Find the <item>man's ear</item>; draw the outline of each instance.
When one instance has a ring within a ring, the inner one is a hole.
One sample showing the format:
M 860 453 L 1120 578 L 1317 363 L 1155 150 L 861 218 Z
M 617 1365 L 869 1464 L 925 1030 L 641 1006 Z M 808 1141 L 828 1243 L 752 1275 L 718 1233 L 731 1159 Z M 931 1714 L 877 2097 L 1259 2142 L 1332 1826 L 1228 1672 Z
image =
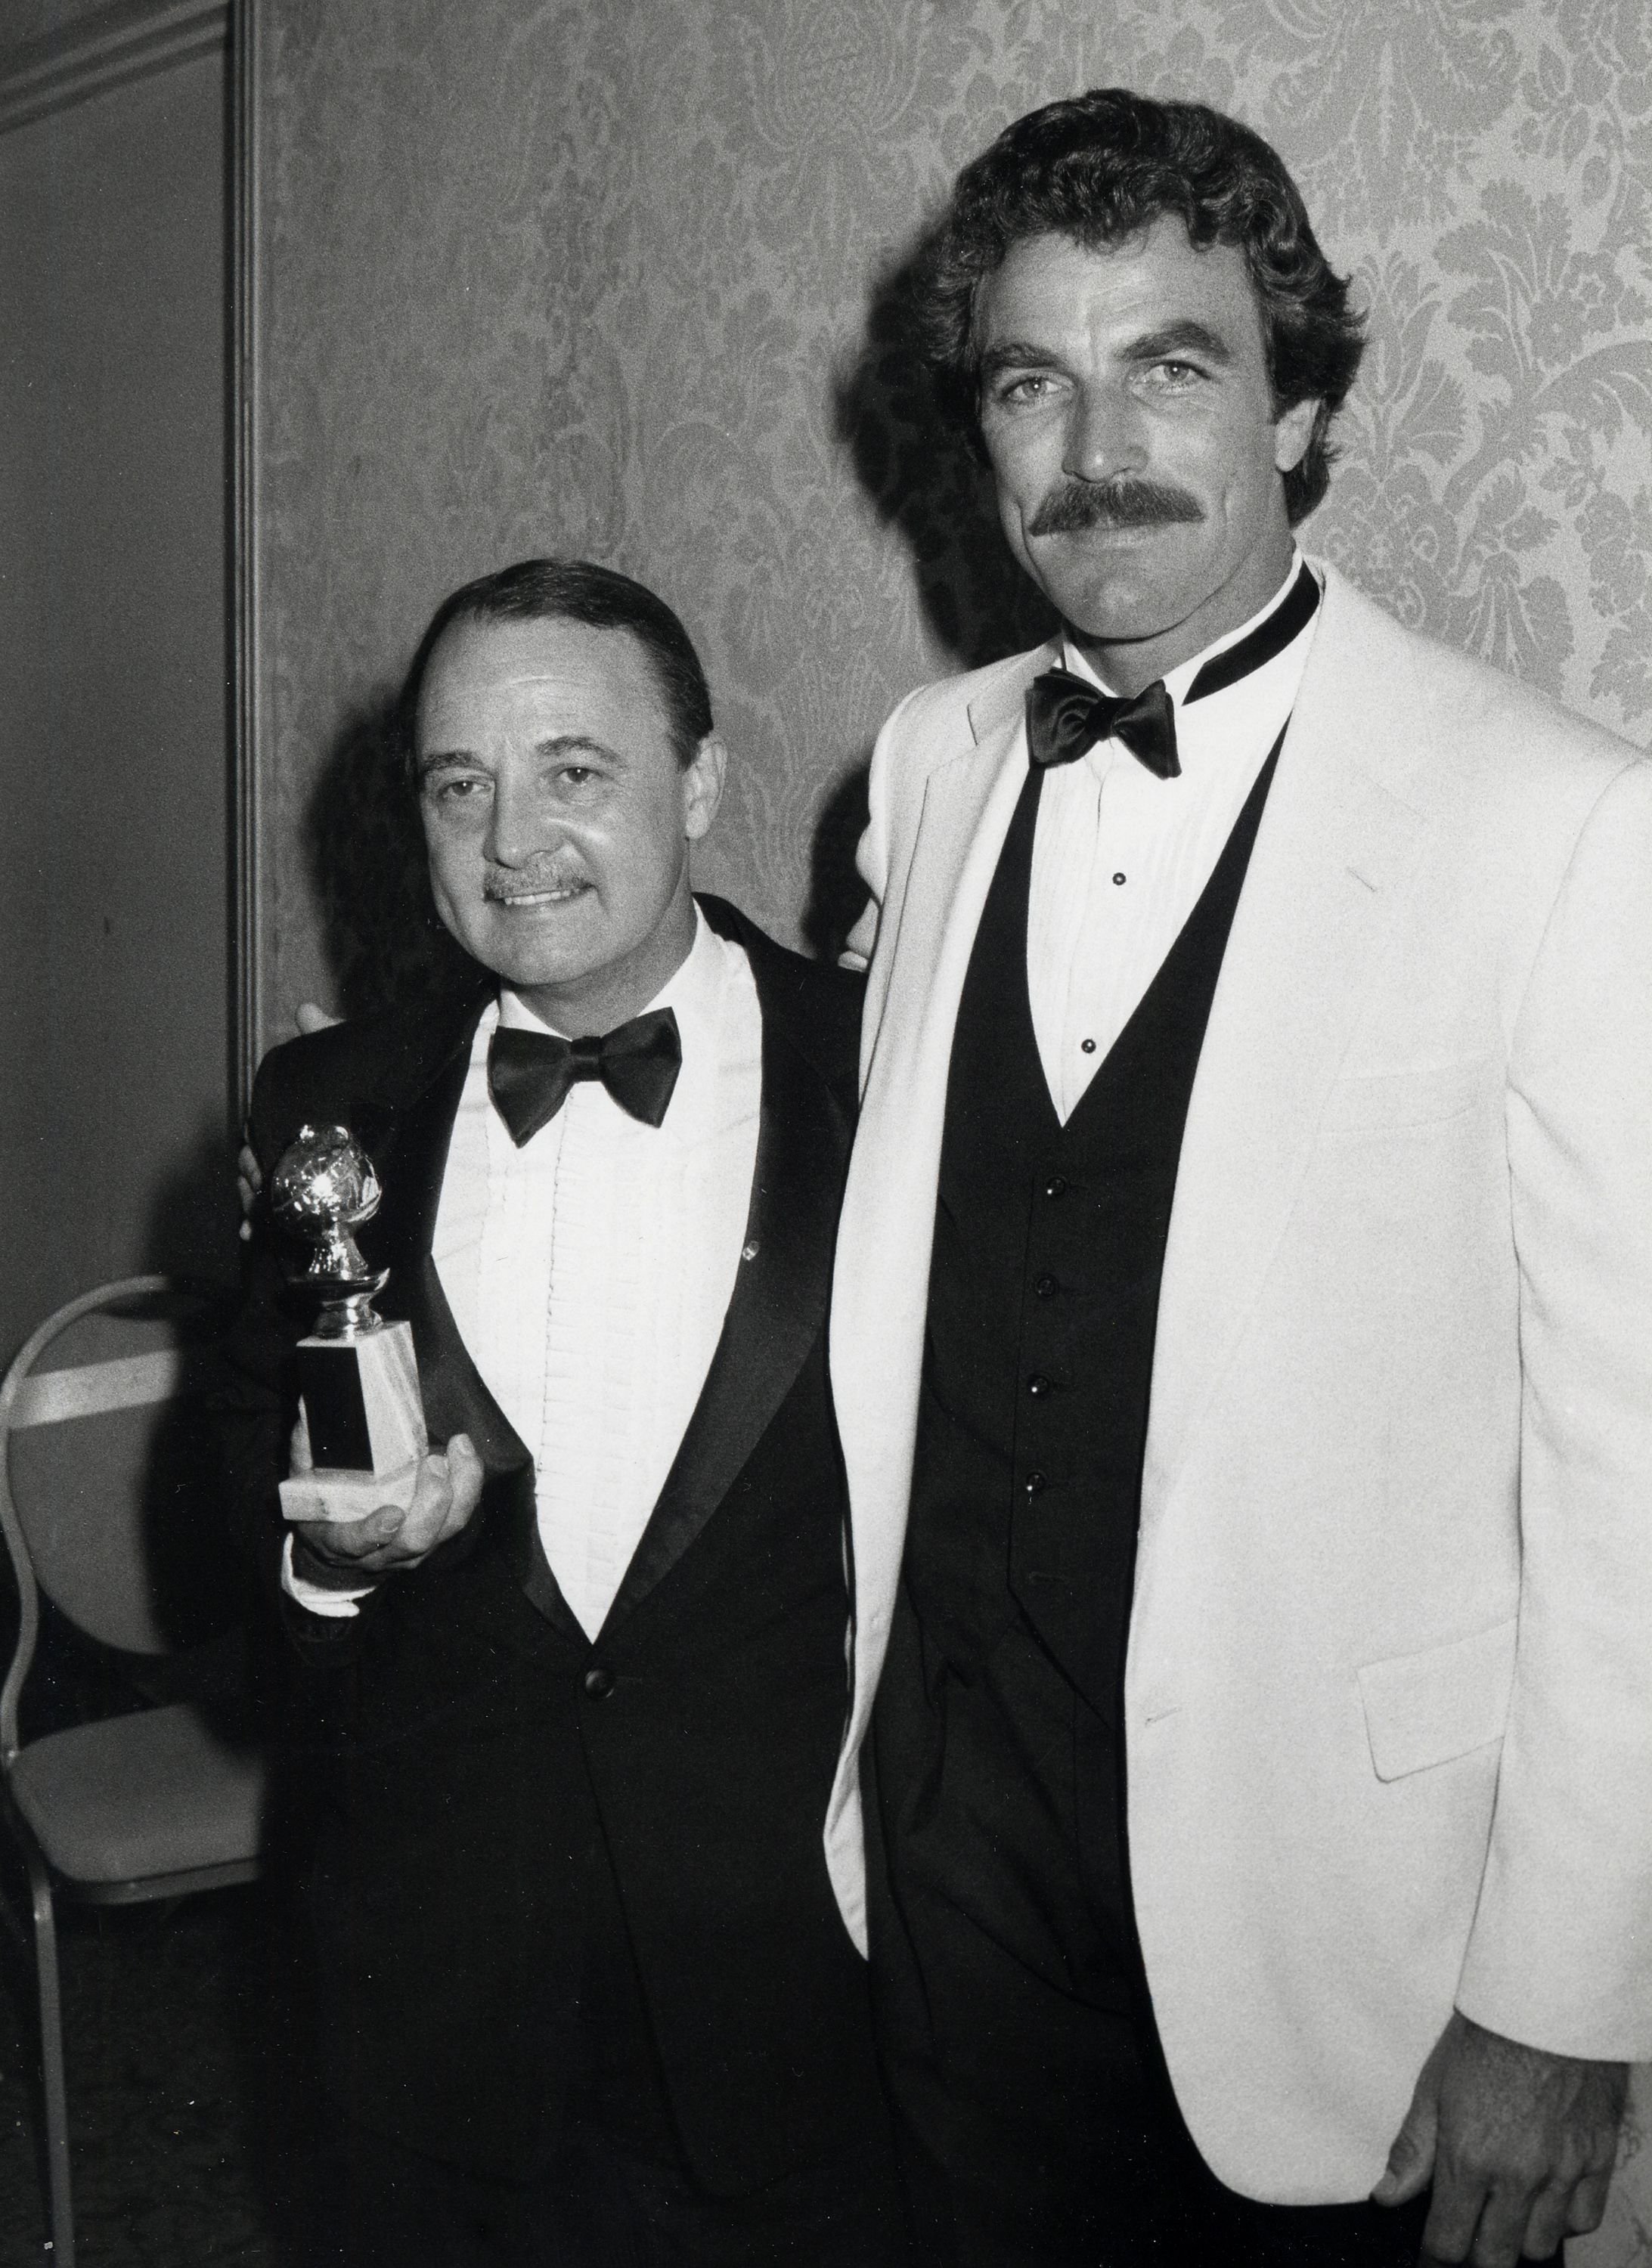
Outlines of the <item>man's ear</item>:
M 1294 470 L 1309 448 L 1322 404 L 1318 398 L 1311 397 L 1291 406 L 1276 420 L 1274 457 L 1276 469 L 1282 474 Z
M 701 839 L 710 830 L 721 799 L 728 753 L 719 736 L 713 733 L 702 739 L 690 764 L 683 770 L 682 781 L 684 836 L 690 841 Z

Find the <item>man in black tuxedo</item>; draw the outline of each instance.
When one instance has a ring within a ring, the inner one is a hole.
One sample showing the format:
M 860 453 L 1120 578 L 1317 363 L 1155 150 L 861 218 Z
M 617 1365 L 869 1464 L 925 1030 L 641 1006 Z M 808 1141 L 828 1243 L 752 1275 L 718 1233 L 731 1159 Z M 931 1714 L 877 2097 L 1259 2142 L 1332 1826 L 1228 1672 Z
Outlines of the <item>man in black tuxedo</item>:
M 697 658 L 671 610 L 627 578 L 584 563 L 533 560 L 464 587 L 439 608 L 413 661 L 402 711 L 439 913 L 476 963 L 474 982 L 442 1012 L 402 1010 L 301 1036 L 267 1057 L 255 1086 L 250 1138 L 265 1176 L 303 1122 L 345 1123 L 368 1147 L 386 1193 L 361 1244 L 390 1277 L 381 1312 L 411 1321 L 431 1442 L 409 1509 L 282 1529 L 276 1489 L 295 1413 L 290 1350 L 311 1317 L 291 1305 L 271 1231 L 255 1233 L 225 1419 L 233 1497 L 284 1624 L 289 1752 L 316 1975 L 327 2137 L 317 2258 L 365 2264 L 836 2263 L 866 2268 L 902 2257 L 862 1966 L 834 1906 L 820 1836 L 846 1705 L 844 1501 L 822 1349 L 829 1268 L 852 1114 L 859 983 L 779 948 L 728 905 L 690 895 L 689 847 L 713 819 L 726 764 Z

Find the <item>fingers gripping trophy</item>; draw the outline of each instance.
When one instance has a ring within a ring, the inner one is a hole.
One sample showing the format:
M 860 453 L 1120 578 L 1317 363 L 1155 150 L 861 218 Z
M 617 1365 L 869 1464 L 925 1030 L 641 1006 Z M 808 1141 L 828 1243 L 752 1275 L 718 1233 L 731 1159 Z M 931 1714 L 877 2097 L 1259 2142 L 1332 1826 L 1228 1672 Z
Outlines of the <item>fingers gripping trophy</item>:
M 280 1484 L 283 1513 L 289 1521 L 356 1521 L 387 1505 L 405 1508 L 412 1499 L 427 1439 L 410 1325 L 404 1321 L 385 1322 L 371 1305 L 388 1280 L 388 1271 L 370 1269 L 353 1235 L 379 1209 L 381 1186 L 366 1153 L 345 1127 L 303 1125 L 269 1179 L 270 1214 L 288 1234 L 315 1249 L 298 1281 L 322 1294 L 316 1328 L 296 1348 L 299 1385 L 313 1470 Z

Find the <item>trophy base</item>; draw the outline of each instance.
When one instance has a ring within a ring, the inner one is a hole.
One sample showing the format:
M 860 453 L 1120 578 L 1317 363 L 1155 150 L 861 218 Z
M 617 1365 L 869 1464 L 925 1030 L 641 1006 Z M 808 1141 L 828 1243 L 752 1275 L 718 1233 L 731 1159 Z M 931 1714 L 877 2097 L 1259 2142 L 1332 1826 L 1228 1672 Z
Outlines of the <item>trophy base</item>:
M 384 1506 L 404 1509 L 412 1502 L 420 1466 L 417 1458 L 404 1468 L 381 1476 L 370 1472 L 318 1469 L 307 1475 L 282 1481 L 279 1487 L 283 1515 L 287 1521 L 324 1521 L 344 1525 L 362 1521 Z
M 317 1469 L 339 1473 L 398 1473 L 424 1452 L 427 1443 L 410 1324 L 399 1321 L 380 1325 L 368 1335 L 350 1337 L 320 1331 L 299 1342 L 295 1351 L 297 1381 L 304 1407 L 311 1454 Z

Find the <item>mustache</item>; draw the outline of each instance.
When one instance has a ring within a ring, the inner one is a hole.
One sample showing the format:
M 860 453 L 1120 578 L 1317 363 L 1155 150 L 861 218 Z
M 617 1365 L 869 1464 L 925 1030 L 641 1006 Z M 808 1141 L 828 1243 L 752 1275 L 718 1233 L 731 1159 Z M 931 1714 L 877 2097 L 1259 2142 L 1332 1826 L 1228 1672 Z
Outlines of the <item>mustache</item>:
M 527 865 L 505 867 L 489 862 L 484 866 L 483 890 L 484 900 L 504 900 L 519 895 L 573 886 L 587 880 L 579 861 L 553 856 Z
M 1074 533 L 1104 527 L 1128 529 L 1198 522 L 1205 516 L 1195 497 L 1177 488 L 1139 478 L 1125 477 L 1104 484 L 1073 479 L 1049 492 L 1039 504 L 1025 532 L 1033 537 Z

